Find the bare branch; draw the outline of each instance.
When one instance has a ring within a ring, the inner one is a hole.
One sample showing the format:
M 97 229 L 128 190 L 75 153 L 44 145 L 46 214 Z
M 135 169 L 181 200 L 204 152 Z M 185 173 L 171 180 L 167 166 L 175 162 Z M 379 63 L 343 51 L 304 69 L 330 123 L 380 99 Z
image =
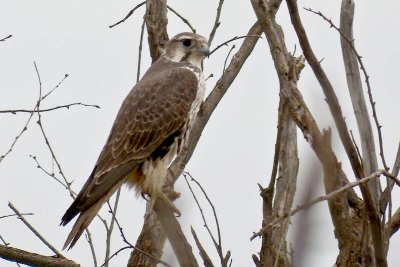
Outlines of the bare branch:
M 9 243 L 5 241 L 3 237 L 0 235 L 0 239 L 6 247 L 9 247 Z M 17 266 L 21 266 L 17 261 L 16 264 Z M 0 257 L 2 257 L 1 254 L 0 252 Z
M 219 2 L 218 6 L 215 20 L 214 25 L 211 31 L 210 35 L 208 39 L 208 43 L 210 47 L 216 33 L 216 31 L 220 24 L 220 21 L 219 21 L 222 9 L 222 7 L 224 0 L 219 0 Z
M 79 267 L 80 265 L 70 260 L 63 257 L 45 256 L 15 248 L 10 247 L 2 245 L 0 245 L 0 257 L 4 259 L 9 261 L 21 263 L 30 266 L 54 267 Z
M 222 73 L 225 72 L 227 62 L 229 57 L 231 53 L 236 47 L 234 44 L 229 51 L 225 59 Z
M 56 164 L 60 174 L 62 177 L 69 192 L 71 197 L 74 198 L 74 194 L 72 189 L 71 184 L 67 179 L 62 170 L 61 165 L 57 159 L 55 154 L 51 146 L 43 127 L 41 117 L 41 113 L 37 112 L 38 119 L 37 123 L 42 133 L 43 138 L 45 139 L 45 143 L 49 150 L 52 156 L 52 158 Z M 68 76 L 67 73 L 65 76 L 55 87 L 42 97 L 42 84 L 40 74 L 35 61 L 34 63 L 35 70 L 38 78 L 39 88 L 39 95 L 37 103 L 35 109 L 40 110 L 40 105 L 42 100 L 43 100 L 56 90 L 61 84 Z M 95 267 L 97 266 L 97 261 L 95 253 L 94 247 L 89 230 L 85 228 L 85 232 L 87 233 L 87 240 L 89 244 L 92 254 Z
M 275 21 L 275 14 L 273 9 L 266 0 L 252 0 L 253 8 L 266 36 L 279 80 L 281 86 L 280 91 L 281 96 L 287 101 L 289 108 L 289 113 L 303 133 L 304 137 L 309 143 L 323 166 L 325 191 L 328 193 L 342 187 L 348 180 L 341 167 L 341 166 L 332 150 L 330 140 L 330 131 L 325 131 L 321 132 L 297 87 L 298 71 L 297 61 L 291 54 L 287 52 L 282 29 Z M 356 207 L 362 208 L 353 189 L 350 194 L 344 193 L 339 195 L 328 201 L 330 211 L 332 220 L 335 230 L 335 235 L 339 243 L 339 247 L 343 247 L 338 256 L 337 263 L 339 264 L 352 261 L 349 257 L 350 253 L 350 248 L 359 244 L 359 238 L 357 234 L 360 224 L 355 224 L 350 215 L 350 203 Z M 304 35 L 304 29 L 297 29 Z M 351 203 L 347 197 L 351 197 Z M 289 7 L 291 3 L 287 2 Z
M 352 142 L 336 95 L 333 87 L 314 54 L 301 21 L 297 5 L 297 1 L 293 0 L 287 0 L 287 3 L 292 23 L 297 35 L 305 57 L 309 63 L 325 94 L 327 102 L 332 114 L 342 142 L 354 172 L 357 178 L 364 177 L 364 171 L 358 158 L 356 150 Z M 387 266 L 387 264 L 384 250 L 383 231 L 379 216 L 377 207 L 378 203 L 375 203 L 368 185 L 361 183 L 360 188 L 366 205 L 365 205 L 370 223 L 374 248 L 375 258 L 379 266 Z
M 40 101 L 44 100 L 46 98 L 55 91 L 55 90 L 59 88 L 59 86 L 70 76 L 67 74 L 65 74 L 62 80 L 52 89 L 46 94 L 42 97 L 41 96 Z M 40 75 L 39 75 L 37 67 L 35 61 L 34 64 L 35 62 L 35 67 L 37 74 L 40 80 Z M 40 85 L 41 87 L 41 82 Z
M 177 17 L 181 19 L 191 30 L 194 33 L 196 33 L 196 29 L 190 24 L 190 22 L 181 15 L 171 7 L 167 5 L 167 9 L 174 13 Z
M 289 112 L 289 108 L 285 100 L 282 96 L 279 113 L 278 127 L 282 127 L 279 134 L 281 139 L 276 142 L 280 142 L 279 161 L 279 174 L 274 187 L 263 189 L 261 195 L 263 198 L 263 218 L 262 225 L 268 224 L 272 220 L 290 211 L 294 199 L 299 162 L 297 151 L 297 129 L 296 125 L 290 117 Z M 283 266 L 288 266 L 289 262 L 286 243 L 286 236 L 289 225 L 290 217 L 283 221 L 277 227 L 262 236 L 262 246 L 260 252 L 260 259 L 262 266 L 277 266 L 278 262 Z M 273 206 L 267 209 L 264 205 L 273 200 Z M 264 192 L 272 194 L 264 199 Z
M 31 112 L 28 119 L 25 124 L 21 131 L 19 133 L 14 139 L 14 140 L 9 148 L 6 153 L 0 156 L 0 163 L 11 153 L 18 140 L 20 139 L 23 134 L 28 128 L 28 126 L 34 114 L 34 112 Z M 38 107 L 36 106 L 33 108 L 35 109 Z
M 80 103 L 74 103 L 57 106 L 52 108 L 37 110 L 15 109 L 17 110 L 0 110 L 0 113 L 9 113 L 13 114 L 20 113 L 29 113 L 46 112 L 55 110 L 65 108 L 69 109 L 71 106 L 81 106 L 98 108 L 99 110 L 100 106 L 96 105 L 82 103 L 78 102 Z
M 381 212 L 383 213 L 386 209 L 387 205 L 389 202 L 391 198 L 391 192 L 394 186 L 394 182 L 391 180 L 390 180 L 387 186 L 382 194 L 381 199 Z M 400 169 L 400 143 L 399 143 L 397 152 L 395 162 L 392 169 L 392 175 L 396 177 L 398 176 Z
M 191 232 L 193 237 L 194 237 L 196 245 L 199 250 L 200 255 L 203 260 L 204 266 L 207 267 L 214 267 L 214 266 L 210 258 L 204 248 L 200 242 L 194 229 L 191 226 Z
M 219 45 L 211 51 L 209 55 L 213 54 L 216 51 L 220 48 L 224 46 L 227 46 L 230 42 L 240 39 L 244 38 L 251 37 L 261 38 L 260 35 L 245 35 L 243 36 L 236 36 L 226 41 Z
M 7 36 L 1 39 L 0 38 L 0 42 L 5 41 L 5 40 L 10 38 L 13 36 L 11 34 Z
M 171 245 L 181 267 L 198 267 L 198 264 L 193 254 L 192 249 L 185 236 L 182 231 L 180 226 L 165 200 L 161 198 L 157 198 L 154 206 L 154 210 Z
M 385 224 L 385 229 L 388 234 L 389 237 L 393 236 L 400 228 L 400 209 L 398 209 L 393 215 L 386 225 Z
M 227 255 L 224 256 L 223 252 L 221 236 L 220 228 L 217 214 L 215 208 L 215 207 L 204 189 L 201 185 L 190 173 L 186 172 L 182 172 L 182 173 L 189 188 L 192 194 L 192 195 L 195 200 L 200 212 L 205 226 L 211 238 L 218 253 L 222 267 L 227 267 L 228 262 L 230 257 L 230 253 L 228 250 Z M 200 189 L 211 207 L 213 211 L 213 215 L 214 217 L 217 230 L 218 242 L 217 242 L 210 229 L 208 225 L 204 215 L 203 210 L 187 179 L 186 175 L 188 175 L 191 179 L 191 181 L 195 182 Z
M 362 87 L 360 74 L 357 56 L 354 52 L 353 22 L 354 16 L 354 1 L 342 0 L 340 19 L 340 28 L 339 32 L 341 37 L 340 39 L 341 43 L 343 59 L 346 73 L 348 88 L 350 94 L 355 116 L 357 121 L 361 142 L 362 154 L 363 154 L 361 162 L 364 169 L 364 173 L 371 173 L 377 170 L 378 166 L 375 148 L 374 138 Z M 372 189 L 376 202 L 381 192 L 381 187 L 378 180 L 372 180 L 369 184 Z M 357 145 L 356 148 L 358 152 Z
M 141 28 L 140 43 L 139 42 L 138 55 L 137 72 L 137 77 L 136 82 L 139 82 L 140 78 L 141 62 L 142 55 L 143 39 L 144 33 L 145 21 L 143 20 Z
M 362 166 L 363 166 L 363 159 L 360 152 L 359 148 L 355 140 L 352 130 L 350 130 L 350 133 L 352 141 L 356 149 L 358 156 L 358 157 L 360 161 Z
M 28 128 L 28 126 L 34 114 L 40 111 L 39 107 L 42 100 L 44 99 L 62 84 L 64 80 L 68 77 L 67 73 L 62 80 L 49 92 L 44 96 L 42 98 L 41 93 L 41 83 L 37 68 L 36 63 L 34 62 L 36 73 L 38 74 L 40 87 L 39 90 L 40 92 L 39 99 L 36 104 L 32 110 L 12 110 L 0 111 L 0 113 L 10 113 L 14 114 L 18 112 L 25 112 L 30 113 L 29 117 L 25 124 L 23 128 L 16 137 L 15 137 L 13 142 L 10 147 L 6 153 L 0 156 L 0 163 L 2 162 L 7 155 L 11 153 L 18 140 L 20 139 L 22 135 Z M 85 105 L 87 104 L 83 104 L 79 103 L 81 105 Z M 73 104 L 69 104 L 72 105 L 76 105 L 75 103 Z M 60 108 L 58 107 L 56 108 L 52 108 L 55 109 Z M 69 105 L 64 105 L 67 106 Z M 48 110 L 43 110 L 46 111 Z
M 118 205 L 121 192 L 121 188 L 117 190 L 114 206 L 113 210 L 110 206 L 109 201 L 107 201 L 107 203 L 109 206 L 111 215 L 112 215 L 111 221 L 106 233 L 106 248 L 105 261 L 104 266 L 106 267 L 110 266 L 108 264 L 109 258 L 110 260 L 111 241 L 111 237 L 114 227 Z
M 0 219 L 8 218 L 18 216 L 17 214 L 8 214 L 10 215 L 6 215 L 0 216 Z M 33 213 L 22 213 L 19 215 L 25 216 L 34 215 Z
M 167 16 L 167 11 L 166 0 L 146 0 L 146 13 L 144 17 L 146 24 L 147 31 L 148 35 L 148 41 L 150 53 L 153 63 L 157 60 L 163 52 L 165 45 L 169 39 L 167 31 L 167 25 L 168 21 Z
M 262 235 L 268 228 L 272 227 L 279 222 L 284 219 L 288 217 L 292 217 L 299 212 L 309 208 L 317 203 L 325 201 L 333 198 L 339 194 L 352 188 L 358 186 L 363 183 L 370 181 L 372 179 L 378 178 L 382 175 L 384 175 L 392 179 L 393 179 L 389 173 L 384 170 L 379 170 L 374 173 L 368 176 L 347 184 L 344 186 L 334 191 L 333 191 L 326 195 L 318 197 L 304 204 L 297 207 L 291 211 L 276 219 L 264 227 L 259 231 L 253 234 L 253 236 L 249 239 L 252 240 L 257 237 Z M 397 179 L 396 183 L 400 185 L 400 181 Z
M 32 225 L 28 223 L 21 213 L 14 207 L 12 203 L 9 202 L 8 205 L 15 213 L 22 222 L 39 238 L 44 244 L 60 258 L 65 258 L 62 254 L 49 243 Z
M 383 151 L 383 140 L 381 130 L 382 126 L 379 122 L 377 116 L 376 109 L 375 107 L 376 103 L 373 99 L 372 91 L 369 80 L 369 76 L 367 72 L 364 64 L 362 60 L 362 56 L 359 54 L 354 45 L 354 40 L 345 35 L 337 26 L 333 24 L 332 20 L 326 17 L 320 12 L 313 11 L 313 10 L 309 8 L 304 10 L 306 10 L 311 12 L 320 16 L 329 23 L 331 27 L 338 31 L 341 36 L 343 40 L 345 40 L 352 50 L 356 56 L 364 75 L 368 93 L 369 99 L 373 113 L 373 117 L 378 131 L 378 135 L 380 147 L 380 154 L 385 170 L 389 170 L 389 167 L 387 166 Z
M 119 21 L 114 24 L 109 26 L 109 28 L 112 28 L 126 21 L 139 7 L 143 6 L 146 2 L 147 1 L 144 1 L 140 3 L 133 8 L 123 19 Z

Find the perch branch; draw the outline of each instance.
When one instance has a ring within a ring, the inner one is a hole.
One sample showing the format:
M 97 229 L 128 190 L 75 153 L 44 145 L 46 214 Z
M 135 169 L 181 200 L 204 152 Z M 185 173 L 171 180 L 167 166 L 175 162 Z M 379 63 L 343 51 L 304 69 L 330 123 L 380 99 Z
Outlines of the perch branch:
M 0 244 L 0 257 L 6 260 L 10 261 L 24 264 L 28 266 L 54 267 L 79 267 L 80 265 L 71 260 L 67 259 L 63 257 L 45 256 L 30 252 L 19 249 L 6 246 Z
M 55 253 L 57 257 L 61 258 L 65 258 L 62 254 L 49 243 L 34 227 L 30 224 L 29 223 L 19 211 L 14 207 L 12 203 L 9 202 L 8 205 L 15 213 L 22 222 L 39 238 L 49 249 Z

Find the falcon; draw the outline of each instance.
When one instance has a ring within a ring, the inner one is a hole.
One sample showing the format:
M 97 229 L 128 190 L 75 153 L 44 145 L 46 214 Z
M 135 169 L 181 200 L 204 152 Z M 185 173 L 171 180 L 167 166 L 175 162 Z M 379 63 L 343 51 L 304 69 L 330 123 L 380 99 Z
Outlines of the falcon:
M 198 34 L 184 32 L 175 36 L 166 43 L 164 54 L 152 64 L 140 81 L 135 85 L 124 100 L 118 113 L 105 145 L 91 174 L 76 198 L 67 210 L 61 220 L 61 225 L 66 226 L 75 216 L 79 215 L 65 243 L 64 248 L 72 248 L 103 205 L 123 184 L 133 187 L 138 194 L 148 195 L 153 203 L 158 196 L 167 199 L 162 190 L 169 165 L 174 157 L 179 153 L 187 139 L 195 117 L 203 100 L 205 91 L 205 83 L 202 71 L 202 60 L 209 55 L 208 41 Z M 174 212 L 179 213 L 173 204 L 169 202 Z

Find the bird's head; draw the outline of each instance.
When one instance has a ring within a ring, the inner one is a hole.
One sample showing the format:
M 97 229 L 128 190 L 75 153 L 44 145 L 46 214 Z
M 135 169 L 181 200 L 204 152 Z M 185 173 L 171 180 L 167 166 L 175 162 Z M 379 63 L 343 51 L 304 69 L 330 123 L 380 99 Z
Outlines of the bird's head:
M 187 62 L 201 69 L 201 64 L 203 59 L 208 56 L 210 52 L 208 44 L 207 39 L 200 35 L 188 32 L 184 32 L 177 35 L 170 39 L 166 46 L 165 51 L 165 55 L 167 58 L 176 62 Z

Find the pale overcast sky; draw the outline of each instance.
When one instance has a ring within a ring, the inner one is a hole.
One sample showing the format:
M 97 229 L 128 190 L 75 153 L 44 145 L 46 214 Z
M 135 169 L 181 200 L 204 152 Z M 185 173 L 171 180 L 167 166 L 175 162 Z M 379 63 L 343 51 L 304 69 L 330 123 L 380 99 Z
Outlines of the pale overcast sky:
M 140 32 L 144 8 L 140 9 L 126 22 L 112 29 L 107 27 L 123 18 L 139 1 L 100 1 L 0 0 L 0 39 L 10 34 L 12 38 L 0 43 L 0 109 L 30 109 L 35 106 L 39 88 L 33 62 L 37 64 L 45 93 L 52 88 L 67 74 L 71 76 L 41 105 L 45 108 L 76 102 L 99 105 L 101 109 L 78 106 L 42 114 L 43 124 L 53 148 L 68 179 L 73 180 L 73 188 L 78 191 L 89 175 L 108 134 L 121 102 L 135 83 Z M 258 44 L 206 127 L 192 159 L 186 168 L 203 186 L 214 203 L 220 219 L 224 249 L 232 252 L 233 266 L 254 266 L 250 255 L 259 251 L 261 240 L 249 241 L 252 232 L 258 230 L 261 224 L 261 203 L 257 183 L 268 184 L 272 165 L 275 139 L 278 97 L 278 83 L 265 37 Z M 61 249 L 71 226 L 63 227 L 58 226 L 62 215 L 71 202 L 69 195 L 61 186 L 38 169 L 29 155 L 35 155 L 44 168 L 51 170 L 52 160 L 34 119 L 13 150 L 0 165 L 0 216 L 12 213 L 6 204 L 10 201 L 22 212 L 33 212 L 27 218 L 56 248 Z M 363 58 L 370 76 L 380 121 L 383 126 L 384 144 L 388 163 L 392 167 L 400 135 L 400 127 L 397 122 L 399 109 L 398 64 L 400 60 L 398 11 L 400 4 L 395 0 L 382 2 L 357 0 L 354 29 L 357 47 Z M 324 60 L 322 64 L 337 92 L 350 129 L 357 132 L 344 74 L 338 34 L 317 16 L 301 10 L 301 15 L 316 55 Z M 326 202 L 312 207 L 308 234 L 303 245 L 302 266 L 333 266 L 338 250 Z M 213 47 L 237 35 L 244 35 L 256 20 L 250 1 L 227 1 L 222 9 L 221 24 L 213 43 Z M 194 1 L 176 0 L 168 3 L 187 18 L 200 34 L 209 37 L 218 1 Z M 217 255 L 212 246 L 192 197 L 183 179 L 178 179 L 177 190 L 183 194 L 177 203 L 182 212 L 181 223 L 191 242 L 190 225 L 194 227 L 216 263 Z M 321 128 L 334 126 L 321 90 L 307 65 L 301 75 L 299 87 Z M 49 250 L 19 221 L 14 218 L 0 219 L 0 235 L 13 246 L 33 252 L 51 255 Z M 134 193 L 123 189 L 118 216 L 130 241 L 134 243 L 142 226 L 145 203 L 144 199 L 136 199 Z M 0 114 L 0 155 L 5 153 L 28 118 L 28 114 Z M 296 199 L 301 199 L 301 192 L 311 177 L 321 176 L 318 171 L 310 172 L 316 158 L 299 131 L 299 147 L 300 169 Z M 207 81 L 208 92 L 212 89 L 221 73 L 229 47 L 224 47 L 204 62 L 206 77 L 212 72 L 215 76 Z M 300 0 L 299 5 L 321 11 L 339 24 L 340 1 Z M 287 47 L 291 51 L 297 44 L 297 54 L 300 49 L 289 19 L 286 4 L 283 3 L 277 19 L 284 29 Z M 89 247 L 82 237 L 74 248 L 64 255 L 84 266 L 92 266 Z M 95 219 L 90 227 L 96 244 L 99 263 L 103 261 L 105 232 L 101 222 Z M 168 32 L 170 36 L 189 29 L 174 14 L 169 14 Z M 400 260 L 396 252 L 400 247 L 400 237 L 395 235 L 392 240 L 388 266 L 400 266 Z M 352 179 L 349 163 L 338 140 L 334 140 L 335 150 L 348 175 Z M 130 251 L 126 250 L 111 261 L 111 266 L 125 266 Z M 145 45 L 141 70 L 146 70 L 151 62 Z M 112 252 L 123 246 L 117 230 L 114 235 Z M 299 225 L 295 215 L 288 238 L 292 241 Z M 321 183 L 313 196 L 324 194 Z M 15 266 L 15 264 L 0 260 L 0 266 Z M 101 213 L 105 217 L 110 216 L 104 208 Z M 212 214 L 208 212 L 209 223 L 213 223 Z M 204 201 L 203 208 L 208 209 Z

